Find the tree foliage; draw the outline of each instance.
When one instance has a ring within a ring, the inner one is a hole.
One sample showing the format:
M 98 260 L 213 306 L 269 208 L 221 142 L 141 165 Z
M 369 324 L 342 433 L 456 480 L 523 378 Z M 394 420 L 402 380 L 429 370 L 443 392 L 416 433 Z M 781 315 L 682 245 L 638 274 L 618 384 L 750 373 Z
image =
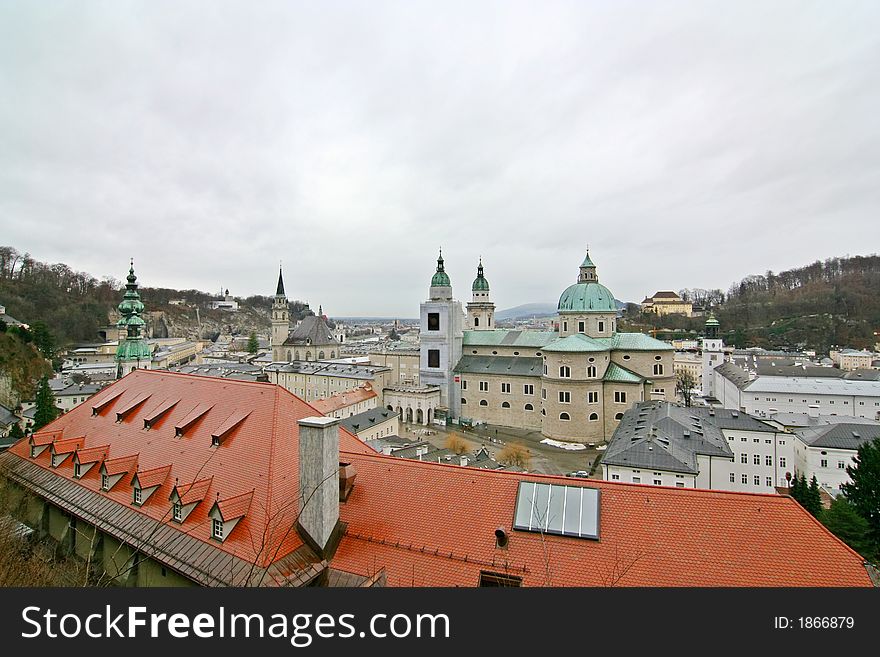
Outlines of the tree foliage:
M 448 434 L 445 444 L 446 448 L 459 455 L 464 454 L 470 450 L 468 444 L 459 434 L 452 432 Z
M 256 354 L 259 349 L 259 342 L 255 331 L 251 331 L 247 344 L 247 349 L 248 353 L 252 354 Z
M 870 534 L 875 544 L 880 546 L 880 438 L 860 445 L 852 464 L 847 466 L 846 470 L 851 482 L 842 485 L 841 490 L 848 500 L 859 514 L 868 522 Z
M 497 462 L 510 466 L 516 466 L 524 469 L 528 469 L 531 459 L 531 455 L 528 449 L 523 445 L 515 443 L 508 443 L 505 447 L 500 450 L 496 458 Z
M 36 397 L 36 409 L 34 417 L 34 425 L 33 430 L 37 431 L 58 417 L 60 411 L 55 404 L 55 399 L 48 382 L 48 377 L 43 376 L 40 380 L 37 390 Z
M 832 501 L 830 508 L 822 512 L 820 519 L 829 530 L 853 549 L 867 559 L 876 562 L 880 556 L 877 544 L 871 540 L 869 522 L 861 516 L 854 506 L 845 496 L 841 495 Z

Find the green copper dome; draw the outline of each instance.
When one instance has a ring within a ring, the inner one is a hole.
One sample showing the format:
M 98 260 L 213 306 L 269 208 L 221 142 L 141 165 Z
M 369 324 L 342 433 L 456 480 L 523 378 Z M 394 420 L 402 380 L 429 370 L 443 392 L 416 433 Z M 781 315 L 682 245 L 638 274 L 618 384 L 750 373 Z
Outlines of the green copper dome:
M 488 292 L 489 290 L 489 284 L 487 280 L 484 276 L 483 266 L 480 260 L 477 272 L 477 276 L 474 281 L 472 287 L 472 292 L 479 292 L 477 291 Z
M 705 326 L 720 326 L 720 324 L 714 315 L 714 313 L 710 311 L 710 313 L 709 317 L 705 323 Z
M 444 262 L 442 256 L 442 249 L 437 261 L 437 269 L 431 280 L 431 287 L 450 287 L 451 283 L 449 278 L 444 269 Z
M 152 349 L 140 334 L 145 322 L 139 315 L 144 310 L 144 306 L 140 299 L 137 281 L 133 268 L 133 261 L 127 279 L 126 291 L 122 302 L 118 305 L 118 309 L 122 316 L 117 323 L 117 327 L 126 331 L 126 337 L 119 342 L 116 353 L 116 361 L 131 361 L 150 360 L 152 353 Z
M 617 312 L 617 307 L 613 294 L 604 286 L 595 282 L 577 283 L 568 287 L 561 295 L 558 304 L 558 311 L 563 312 Z

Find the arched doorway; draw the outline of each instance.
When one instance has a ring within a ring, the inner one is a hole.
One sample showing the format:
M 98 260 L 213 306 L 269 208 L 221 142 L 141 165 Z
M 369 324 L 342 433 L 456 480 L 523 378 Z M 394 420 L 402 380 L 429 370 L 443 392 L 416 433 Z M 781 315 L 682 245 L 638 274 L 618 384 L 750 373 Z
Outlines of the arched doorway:
M 419 424 L 424 424 L 423 419 L 423 413 L 422 409 L 417 409 L 416 414 L 416 422 Z
M 413 421 L 413 409 L 409 406 L 406 410 L 406 422 L 408 423 L 412 423 Z
M 388 411 L 392 411 L 392 413 L 394 409 L 393 409 L 392 405 L 388 405 L 387 408 Z
M 433 410 L 432 408 L 428 408 L 427 413 L 427 423 L 430 424 L 433 422 Z

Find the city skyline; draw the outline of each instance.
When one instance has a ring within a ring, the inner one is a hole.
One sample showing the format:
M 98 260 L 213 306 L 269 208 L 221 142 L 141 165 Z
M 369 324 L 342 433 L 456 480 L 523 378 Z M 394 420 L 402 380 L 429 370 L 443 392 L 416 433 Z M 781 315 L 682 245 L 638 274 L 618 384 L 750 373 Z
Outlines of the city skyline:
M 669 2 L 652 6 L 585 3 L 304 4 L 264 3 L 256 15 L 248 5 L 190 2 L 162 8 L 136 1 L 94 5 L 9 2 L 0 7 L 0 95 L 13 100 L 0 108 L 5 129 L 0 157 L 0 241 L 42 260 L 122 281 L 132 256 L 142 285 L 216 292 L 222 286 L 236 296 L 272 295 L 279 260 L 283 261 L 288 294 L 336 316 L 416 316 L 441 246 L 457 299 L 467 300 L 480 255 L 499 311 L 527 303 L 553 303 L 574 278 L 588 243 L 601 279 L 620 300 L 636 302 L 659 289 L 727 288 L 747 275 L 789 269 L 830 257 L 874 253 L 870 221 L 880 198 L 880 70 L 874 65 L 880 52 L 876 3 L 834 5 Z

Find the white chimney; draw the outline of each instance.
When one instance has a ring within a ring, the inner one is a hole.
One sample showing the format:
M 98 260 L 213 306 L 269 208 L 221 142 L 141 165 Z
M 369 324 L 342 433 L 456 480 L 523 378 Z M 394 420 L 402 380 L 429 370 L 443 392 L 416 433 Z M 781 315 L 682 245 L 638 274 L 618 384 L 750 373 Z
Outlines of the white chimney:
M 300 512 L 298 523 L 302 531 L 306 534 L 305 538 L 320 553 L 327 547 L 339 519 L 339 419 L 331 417 L 309 417 L 299 421 L 299 464 Z
M 459 460 L 459 465 L 463 467 L 467 466 L 468 464 L 468 457 L 465 455 L 460 455 Z

